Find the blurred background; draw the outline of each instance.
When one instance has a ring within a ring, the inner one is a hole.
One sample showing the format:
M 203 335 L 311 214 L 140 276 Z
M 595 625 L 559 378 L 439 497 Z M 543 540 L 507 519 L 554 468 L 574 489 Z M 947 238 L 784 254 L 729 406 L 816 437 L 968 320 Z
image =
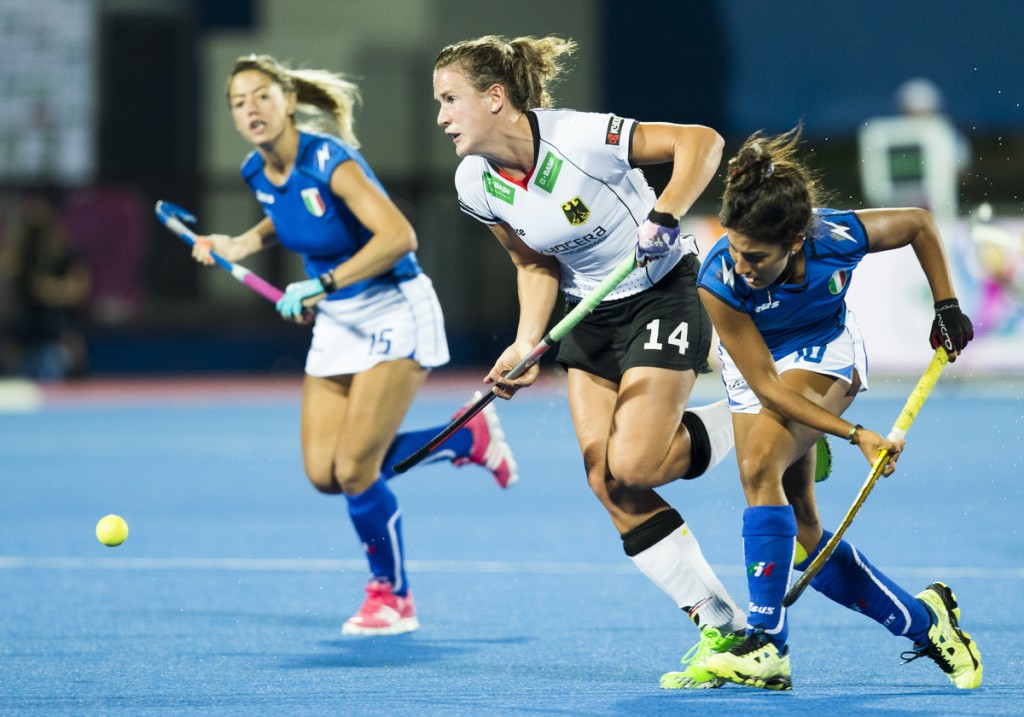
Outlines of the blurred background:
M 432 59 L 445 44 L 485 34 L 570 36 L 580 44 L 569 73 L 554 93 L 559 106 L 658 121 L 708 124 L 727 137 L 726 159 L 752 131 L 782 132 L 802 122 L 810 158 L 840 209 L 920 203 L 940 217 L 961 297 L 979 332 L 960 372 L 986 376 L 1021 373 L 1024 207 L 1018 162 L 1024 160 L 1023 15 L 1012 0 L 911 0 L 835 5 L 807 0 L 773 3 L 744 0 L 639 1 L 265 0 L 0 0 L 0 372 L 41 381 L 137 374 L 252 372 L 301 373 L 309 330 L 283 323 L 266 302 L 219 271 L 194 265 L 186 248 L 154 218 L 153 204 L 165 198 L 196 213 L 199 233 L 239 233 L 259 220 L 259 207 L 237 171 L 250 147 L 235 134 L 224 95 L 227 74 L 238 55 L 267 52 L 295 66 L 343 71 L 361 85 L 363 100 L 354 125 L 367 159 L 418 231 L 421 263 L 435 283 L 446 317 L 455 371 L 490 364 L 515 331 L 516 301 L 513 267 L 487 229 L 459 212 L 452 180 L 458 159 L 437 124 L 431 85 Z M 911 251 L 908 257 L 868 259 L 873 277 L 854 281 L 850 302 L 877 334 L 869 339 L 875 370 L 917 372 L 927 359 L 931 301 Z M 302 277 L 299 261 L 273 249 L 243 263 L 279 287 Z M 718 178 L 691 211 L 688 227 L 706 247 L 717 238 Z M 667 170 L 654 166 L 646 175 L 659 188 Z

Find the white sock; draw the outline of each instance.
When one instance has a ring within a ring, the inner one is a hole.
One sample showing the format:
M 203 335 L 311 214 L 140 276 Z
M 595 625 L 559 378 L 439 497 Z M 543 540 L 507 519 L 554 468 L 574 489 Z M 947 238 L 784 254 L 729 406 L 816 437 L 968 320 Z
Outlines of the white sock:
M 652 581 L 695 621 L 698 627 L 713 626 L 724 632 L 742 631 L 746 624 L 746 615 L 741 612 L 702 554 L 699 543 L 686 523 L 654 545 L 631 557 L 638 569 Z
M 725 458 L 734 445 L 732 414 L 728 406 L 728 399 L 724 399 L 708 405 L 697 407 L 688 407 L 686 411 L 697 416 L 704 425 L 708 434 L 711 450 L 710 462 L 704 472 L 709 471 Z

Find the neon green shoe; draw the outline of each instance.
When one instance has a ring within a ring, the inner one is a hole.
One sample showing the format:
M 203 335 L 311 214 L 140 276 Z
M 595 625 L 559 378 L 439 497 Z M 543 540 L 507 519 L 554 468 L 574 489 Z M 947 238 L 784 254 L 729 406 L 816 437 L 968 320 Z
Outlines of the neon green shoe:
M 970 636 L 959 628 L 960 611 L 955 595 L 948 586 L 940 582 L 934 582 L 915 597 L 926 605 L 935 618 L 935 623 L 928 629 L 929 642 L 915 644 L 911 651 L 903 653 L 904 664 L 921 657 L 927 657 L 935 661 L 959 689 L 974 689 L 981 685 L 983 670 L 980 652 Z
M 711 655 L 705 660 L 704 667 L 709 673 L 723 680 L 770 690 L 791 690 L 791 676 L 788 646 L 781 651 L 764 636 L 763 632 L 755 631 L 741 643 L 728 651 Z
M 822 435 L 818 440 L 816 444 L 816 462 L 814 479 L 816 483 L 824 481 L 830 477 L 832 469 L 832 454 L 830 442 L 827 435 Z
M 660 679 L 659 686 L 663 689 L 703 689 L 720 687 L 726 681 L 711 674 L 704 669 L 703 664 L 708 655 L 724 652 L 741 643 L 746 638 L 743 633 L 724 633 L 713 627 L 704 627 L 701 631 L 701 639 L 682 656 L 681 663 L 688 666 L 682 671 L 665 673 Z

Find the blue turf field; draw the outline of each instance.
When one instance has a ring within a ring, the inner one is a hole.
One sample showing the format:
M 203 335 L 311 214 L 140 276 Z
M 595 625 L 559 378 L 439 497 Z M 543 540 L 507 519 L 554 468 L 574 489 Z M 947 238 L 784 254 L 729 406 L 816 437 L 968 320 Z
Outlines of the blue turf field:
M 298 386 L 264 392 L 257 378 L 250 392 L 151 386 L 50 394 L 41 411 L 0 413 L 0 713 L 7 715 L 285 714 L 306 715 L 620 715 L 735 714 L 1020 715 L 1024 667 L 1015 627 L 1024 607 L 1024 486 L 1024 399 L 987 397 L 942 380 L 912 428 L 898 474 L 879 482 L 846 537 L 914 593 L 936 578 L 948 581 L 960 598 L 964 623 L 984 652 L 985 680 L 980 690 L 962 693 L 929 661 L 900 666 L 899 653 L 910 644 L 809 590 L 792 611 L 793 692 L 767 693 L 736 686 L 701 692 L 660 692 L 657 676 L 673 667 L 697 634 L 677 609 L 632 567 L 603 512 L 586 487 L 564 400 L 557 386 L 535 389 L 497 407 L 521 465 L 521 484 L 503 493 L 479 467 L 422 466 L 392 482 L 401 502 L 411 582 L 423 627 L 418 633 L 390 638 L 341 638 L 340 625 L 360 604 L 366 571 L 341 499 L 315 494 L 302 476 L 297 434 Z M 741 604 L 746 601 L 739 532 L 742 497 L 731 463 L 698 481 L 674 484 L 663 491 L 696 531 L 707 555 Z M 836 443 L 836 472 L 818 491 L 826 526 L 839 524 L 868 471 L 858 451 Z M 414 428 L 442 423 L 473 391 L 468 382 L 431 380 L 406 420 Z M 889 428 L 913 383 L 877 387 L 848 416 L 876 428 Z M 103 548 L 92 535 L 96 520 L 113 511 L 126 517 L 132 533 L 120 548 Z M 705 378 L 697 403 L 715 397 L 716 382 Z

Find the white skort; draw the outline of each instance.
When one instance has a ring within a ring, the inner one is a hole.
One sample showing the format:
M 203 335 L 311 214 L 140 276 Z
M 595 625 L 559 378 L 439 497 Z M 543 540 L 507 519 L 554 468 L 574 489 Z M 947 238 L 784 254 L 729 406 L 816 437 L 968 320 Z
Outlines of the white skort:
M 784 356 L 774 362 L 779 376 L 792 368 L 837 377 L 851 384 L 854 370 L 859 374 L 861 383 L 860 392 L 868 390 L 866 349 L 859 325 L 851 311 L 847 310 L 844 331 L 826 346 L 810 346 Z M 728 352 L 719 344 L 719 356 L 723 365 L 722 378 L 726 388 L 730 410 L 735 413 L 757 414 L 762 407 L 757 397 L 740 373 Z
M 305 373 L 318 378 L 361 373 L 383 362 L 409 358 L 428 369 L 446 364 L 450 359 L 441 308 L 429 276 L 421 275 L 394 285 L 377 285 L 354 297 L 322 302 L 318 304 L 311 345 L 306 360 Z

